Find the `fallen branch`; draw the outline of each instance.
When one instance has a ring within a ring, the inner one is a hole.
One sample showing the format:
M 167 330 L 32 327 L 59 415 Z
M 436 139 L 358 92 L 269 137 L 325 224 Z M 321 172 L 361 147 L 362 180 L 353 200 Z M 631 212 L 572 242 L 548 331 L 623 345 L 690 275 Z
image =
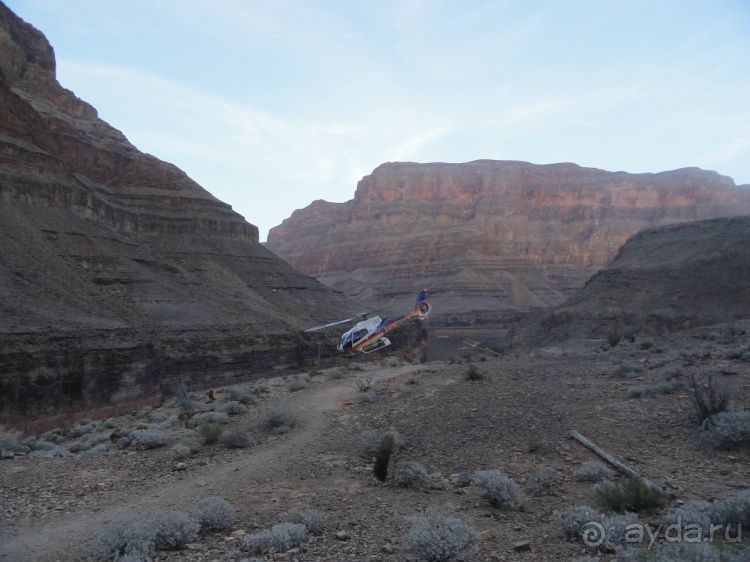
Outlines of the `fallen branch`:
M 587 438 L 575 430 L 571 430 L 569 434 L 571 438 L 577 441 L 597 455 L 621 473 L 640 482 L 645 486 L 657 493 L 667 498 L 671 499 L 675 497 L 673 493 L 666 491 L 662 486 L 643 477 L 634 469 L 626 465 L 618 459 L 602 449 Z

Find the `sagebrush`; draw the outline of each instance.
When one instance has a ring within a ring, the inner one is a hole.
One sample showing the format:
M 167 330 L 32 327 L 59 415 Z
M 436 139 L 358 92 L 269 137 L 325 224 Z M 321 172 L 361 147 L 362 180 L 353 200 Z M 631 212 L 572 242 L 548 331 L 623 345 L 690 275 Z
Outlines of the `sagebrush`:
M 201 500 L 196 506 L 195 515 L 202 529 L 219 530 L 228 528 L 234 522 L 234 510 L 230 504 L 222 498 L 215 496 L 211 496 Z
M 513 479 L 498 470 L 493 469 L 480 471 L 475 474 L 474 481 L 477 487 L 480 488 L 482 498 L 488 503 L 494 507 L 517 509 L 523 504 L 523 496 L 520 488 Z
M 403 540 L 404 550 L 415 560 L 427 562 L 445 562 L 458 559 L 465 560 L 474 557 L 477 553 L 481 538 L 478 532 L 465 520 L 447 513 L 438 513 L 423 517 L 411 517 L 407 519 L 411 526 Z
M 407 488 L 419 488 L 429 486 L 430 482 L 430 476 L 424 466 L 417 462 L 411 461 L 399 462 L 394 473 L 394 482 L 397 486 Z

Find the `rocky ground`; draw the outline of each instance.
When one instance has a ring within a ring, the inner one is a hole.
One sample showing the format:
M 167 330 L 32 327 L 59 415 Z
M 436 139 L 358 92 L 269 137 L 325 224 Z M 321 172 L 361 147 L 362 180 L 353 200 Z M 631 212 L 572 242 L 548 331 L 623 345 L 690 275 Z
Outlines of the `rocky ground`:
M 641 521 L 658 524 L 669 510 L 696 499 L 720 500 L 745 489 L 750 481 L 750 450 L 715 450 L 703 444 L 688 393 L 681 387 L 691 376 L 712 374 L 732 387 L 733 409 L 750 409 L 750 340 L 741 328 L 724 327 L 676 337 L 617 342 L 591 341 L 490 359 L 478 350 L 452 362 L 395 365 L 392 360 L 357 368 L 310 373 L 215 391 L 212 401 L 205 392 L 193 393 L 193 412 L 187 415 L 175 398 L 154 409 L 44 434 L 42 441 L 27 438 L 12 459 L 0 461 L 2 534 L 0 560 L 80 560 L 108 525 L 132 513 L 144 521 L 171 510 L 191 511 L 200 498 L 223 496 L 235 509 L 234 523 L 221 531 L 206 531 L 180 551 L 155 553 L 158 560 L 406 560 L 408 517 L 445 512 L 469 522 L 482 538 L 478 553 L 479 560 L 570 560 L 589 555 L 610 561 L 627 550 L 618 545 L 589 550 L 579 540 L 567 541 L 556 528 L 554 512 L 571 505 L 594 505 L 592 484 L 574 479 L 575 470 L 596 457 L 567 435 L 573 428 L 676 496 L 664 508 L 640 513 Z M 290 550 L 249 553 L 243 547 L 243 536 L 273 527 L 288 510 L 300 507 L 317 509 L 324 517 L 324 529 Z M 250 446 L 231 450 L 219 444 L 202 445 L 195 453 L 176 459 L 173 445 L 199 437 L 190 415 L 227 409 L 228 400 L 240 397 L 249 403 L 224 426 L 248 432 Z M 430 475 L 429 484 L 413 489 L 396 486 L 391 478 L 383 485 L 372 476 L 372 459 L 364 452 L 363 435 L 372 430 L 396 432 L 398 445 L 390 465 L 397 468 L 412 460 L 422 464 Z M 485 469 L 499 469 L 519 484 L 525 498 L 520 509 L 490 507 L 485 503 L 475 482 L 461 488 L 457 481 Z M 269 431 L 264 427 L 265 413 L 279 403 L 295 414 L 299 423 L 287 431 Z M 145 443 L 123 441 L 149 430 L 160 435 L 165 445 L 146 450 Z M 545 468 L 547 487 L 535 492 L 536 475 Z M 469 365 L 482 376 L 467 381 Z

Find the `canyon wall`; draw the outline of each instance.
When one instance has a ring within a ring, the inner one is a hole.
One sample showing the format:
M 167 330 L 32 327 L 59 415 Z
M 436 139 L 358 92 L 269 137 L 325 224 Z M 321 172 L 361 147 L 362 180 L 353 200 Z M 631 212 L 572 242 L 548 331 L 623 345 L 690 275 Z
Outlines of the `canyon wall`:
M 435 309 L 430 324 L 449 326 L 500 326 L 514 322 L 528 310 L 560 304 L 614 257 L 621 245 L 633 234 L 646 228 L 707 218 L 750 214 L 750 186 L 735 186 L 733 180 L 711 171 L 689 168 L 659 173 L 630 174 L 582 167 L 569 163 L 536 165 L 524 162 L 483 160 L 461 164 L 384 163 L 359 182 L 353 199 L 341 204 L 317 200 L 271 229 L 266 246 L 303 272 L 372 306 L 405 300 L 420 287 L 430 288 Z
M 613 334 L 626 335 L 659 335 L 697 327 L 750 319 L 750 216 L 715 219 L 667 226 L 640 232 L 628 240 L 611 263 L 597 273 L 565 303 L 526 321 L 519 326 L 515 335 L 515 344 L 537 346 L 570 339 L 606 338 Z
M 177 377 L 187 377 L 198 387 L 264 374 L 281 365 L 294 365 L 320 350 L 334 349 L 325 337 L 301 334 L 303 329 L 351 310 L 342 296 L 296 270 L 259 244 L 257 228 L 201 187 L 178 168 L 136 149 L 123 134 L 100 119 L 95 109 L 56 82 L 54 51 L 42 34 L 0 4 L 0 419 L 18 424 L 40 417 L 133 404 L 153 399 Z

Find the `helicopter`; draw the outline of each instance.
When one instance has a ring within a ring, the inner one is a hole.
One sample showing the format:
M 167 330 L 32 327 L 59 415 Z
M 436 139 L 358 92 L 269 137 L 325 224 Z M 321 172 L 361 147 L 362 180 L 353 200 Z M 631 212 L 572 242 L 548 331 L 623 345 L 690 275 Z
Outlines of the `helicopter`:
M 412 319 L 423 320 L 429 316 L 432 307 L 427 298 L 427 290 L 423 289 L 417 294 L 416 303 L 412 311 L 397 317 L 383 319 L 379 316 L 368 317 L 368 313 L 363 313 L 350 318 L 310 328 L 305 332 L 314 332 L 359 319 L 355 325 L 342 335 L 337 346 L 338 351 L 356 353 L 354 352 L 370 353 L 389 346 L 392 342 L 384 335 L 404 322 Z

